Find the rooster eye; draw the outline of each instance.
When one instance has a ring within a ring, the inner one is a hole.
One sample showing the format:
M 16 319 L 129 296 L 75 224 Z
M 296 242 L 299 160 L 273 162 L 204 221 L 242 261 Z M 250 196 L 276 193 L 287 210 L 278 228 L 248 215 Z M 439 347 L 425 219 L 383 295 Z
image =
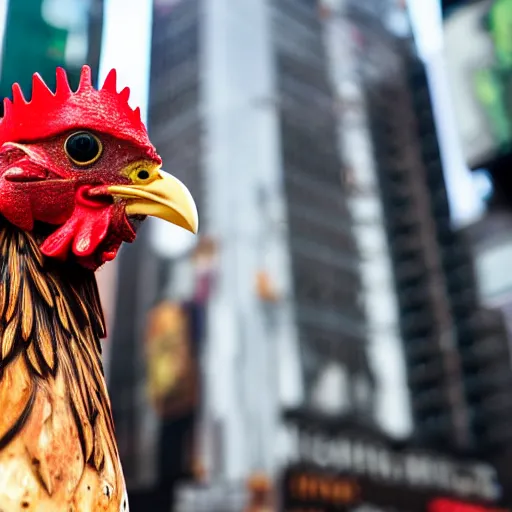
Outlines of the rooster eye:
M 85 166 L 90 165 L 97 161 L 102 152 L 102 145 L 99 139 L 89 132 L 82 131 L 70 135 L 66 140 L 64 144 L 64 148 L 67 156 L 73 163 L 79 166 Z

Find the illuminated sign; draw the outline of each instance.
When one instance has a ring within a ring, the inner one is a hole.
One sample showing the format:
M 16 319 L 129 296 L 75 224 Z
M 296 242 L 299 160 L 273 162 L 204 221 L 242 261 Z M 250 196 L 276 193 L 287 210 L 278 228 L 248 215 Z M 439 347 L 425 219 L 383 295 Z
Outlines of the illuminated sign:
M 510 29 L 512 20 L 512 5 L 509 0 L 486 0 L 475 2 L 460 2 L 460 8 L 454 11 L 452 15 L 446 19 L 444 35 L 444 58 L 451 92 L 451 96 L 464 156 L 470 167 L 476 168 L 505 153 L 509 153 L 512 148 L 512 126 L 510 96 L 511 92 L 512 56 L 512 49 Z
M 396 512 L 400 511 L 415 512 L 510 512 L 506 509 L 483 504 L 444 497 L 432 490 L 408 488 L 400 485 L 393 485 L 388 482 L 373 481 L 367 476 L 359 476 L 331 471 L 301 464 L 289 467 L 283 473 L 281 485 L 282 495 L 281 507 L 282 512 L 335 512 L 339 511 L 356 512 Z
M 279 479 L 281 512 L 511 512 L 501 508 L 502 491 L 495 468 L 485 462 L 406 445 L 393 443 L 384 435 L 370 428 L 363 428 L 359 425 L 322 418 L 304 410 L 289 410 L 284 413 L 284 420 L 278 442 L 282 467 Z
M 310 464 L 320 468 L 326 468 L 343 473 L 365 476 L 372 480 L 392 485 L 415 489 L 426 489 L 460 497 L 488 501 L 499 499 L 501 490 L 497 483 L 496 471 L 488 464 L 470 461 L 457 461 L 439 454 L 409 450 L 400 451 L 392 450 L 383 442 L 369 440 L 344 433 L 334 435 L 304 430 L 295 425 L 285 425 L 281 435 L 282 456 L 287 464 L 300 463 Z
M 312 507 L 321 503 L 327 503 L 335 506 L 352 503 L 358 499 L 360 492 L 359 486 L 355 480 L 326 473 L 321 473 L 310 471 L 300 472 L 289 474 L 286 482 L 287 490 L 287 495 L 290 501 L 295 501 L 302 504 L 309 503 Z
M 478 505 L 445 498 L 437 498 L 428 504 L 428 512 L 509 512 L 505 509 L 501 508 L 491 508 Z

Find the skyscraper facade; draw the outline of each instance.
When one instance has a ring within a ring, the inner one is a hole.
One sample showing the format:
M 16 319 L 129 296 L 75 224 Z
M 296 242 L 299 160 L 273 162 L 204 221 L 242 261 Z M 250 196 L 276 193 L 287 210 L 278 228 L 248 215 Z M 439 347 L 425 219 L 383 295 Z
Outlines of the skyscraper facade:
M 314 2 L 275 1 L 258 3 L 200 0 L 154 1 L 150 100 L 148 130 L 169 171 L 186 182 L 198 204 L 202 225 L 199 240 L 209 237 L 217 247 L 213 281 L 206 308 L 204 347 L 200 356 L 203 375 L 201 420 L 197 429 L 199 463 L 210 476 L 237 481 L 259 470 L 274 474 L 279 458 L 277 435 L 283 410 L 296 407 L 320 416 L 354 416 L 367 425 L 375 424 L 375 377 L 367 355 L 367 333 L 357 246 L 352 218 L 342 177 L 337 118 L 333 110 L 334 98 L 320 12 Z M 143 283 L 146 308 L 159 297 L 176 295 L 176 288 L 187 290 L 186 263 L 171 262 L 170 282 L 155 279 L 154 265 L 131 264 L 138 268 L 136 282 Z M 141 384 L 133 384 L 133 375 L 144 375 L 144 359 L 137 357 L 132 349 L 133 365 L 111 359 L 111 381 L 132 377 L 130 386 L 115 385 L 113 396 L 121 392 L 129 409 L 129 396 L 140 396 Z M 116 308 L 132 319 L 112 336 L 138 340 L 144 309 L 141 299 L 122 294 L 122 300 L 131 307 Z M 125 424 L 139 442 L 143 420 L 132 404 L 131 421 Z M 140 464 L 127 464 L 128 481 L 137 486 Z M 122 442 L 121 453 L 137 460 L 129 441 Z M 189 296 L 182 292 L 179 300 L 192 301 L 196 287 L 191 286 Z M 137 257 L 154 262 L 153 255 L 140 253 Z
M 461 388 L 460 368 L 453 321 L 438 237 L 437 221 L 444 222 L 444 229 L 449 230 L 449 218 L 439 157 L 427 160 L 422 148 L 428 134 L 419 132 L 417 100 L 429 98 L 425 80 L 417 93 L 412 92 L 413 66 L 421 74 L 421 64 L 403 53 L 401 64 L 393 75 L 382 76 L 375 80 L 370 76 L 366 76 L 366 94 L 379 176 L 388 228 L 388 235 L 393 251 L 393 263 L 400 308 L 400 325 L 408 366 L 408 376 L 415 427 L 424 431 L 427 437 L 460 438 L 466 427 L 464 401 Z M 440 204 L 444 200 L 443 218 L 434 216 L 432 201 L 434 196 Z M 430 114 L 430 129 L 433 129 L 431 108 L 423 105 L 423 123 Z M 430 145 L 437 145 L 435 132 L 430 132 Z M 366 51 L 372 52 L 372 44 L 380 43 L 369 41 Z M 397 45 L 396 40 L 389 39 L 387 45 Z M 438 183 L 441 187 L 436 195 L 434 188 Z M 426 162 L 433 168 L 426 171 Z M 454 434 L 456 427 L 463 430 Z M 421 83 L 418 76 L 416 87 Z
M 290 256 L 295 315 L 304 367 L 305 401 L 313 409 L 321 392 L 322 379 L 328 378 L 329 372 L 343 376 L 347 387 L 346 404 L 334 409 L 334 414 L 353 413 L 373 420 L 374 411 L 373 396 L 374 376 L 368 362 L 367 327 L 361 277 L 360 252 L 356 242 L 354 222 L 348 199 L 349 187 L 342 179 L 342 158 L 338 137 L 338 121 L 334 107 L 335 98 L 330 70 L 330 61 L 325 42 L 323 22 L 316 2 L 292 2 L 286 0 L 273 2 L 271 9 L 271 39 L 278 106 L 279 138 L 281 142 L 284 202 L 288 227 L 288 250 Z
M 382 248 L 366 247 L 361 233 L 368 225 L 353 221 L 362 204 L 355 205 L 344 143 L 340 138 L 343 127 L 333 75 L 334 59 L 326 28 L 325 12 L 317 2 L 271 1 L 257 7 L 244 2 L 235 7 L 220 2 L 192 0 L 173 2 L 159 0 L 154 3 L 151 94 L 149 130 L 169 170 L 189 185 L 200 208 L 203 232 L 214 238 L 219 248 L 215 284 L 208 303 L 206 348 L 201 358 L 206 380 L 201 438 L 204 463 L 213 473 L 236 477 L 258 469 L 273 470 L 278 451 L 273 443 L 282 409 L 296 408 L 331 417 L 355 416 L 364 423 L 388 428 L 375 411 L 380 407 L 383 416 L 407 416 L 408 402 L 404 382 L 389 382 L 385 401 L 379 393 L 386 374 L 398 374 L 396 359 L 400 357 L 400 335 L 395 324 L 368 324 L 372 295 L 382 302 L 397 300 L 389 271 L 377 270 L 383 281 L 362 275 L 361 256 L 364 251 L 389 265 L 391 253 L 379 219 L 375 238 L 384 239 Z M 272 300 L 258 293 L 258 280 L 263 275 L 276 289 Z M 402 55 L 392 42 L 391 59 L 400 60 Z M 180 280 L 182 266 L 174 266 L 175 282 Z M 379 28 L 386 45 L 393 39 Z M 376 350 L 369 350 L 369 337 Z
M 361 69 L 366 85 L 366 95 L 389 240 L 392 248 L 395 280 L 400 306 L 400 324 L 406 358 L 415 432 L 424 442 L 479 450 L 487 454 L 505 441 L 508 412 L 491 405 L 500 401 L 500 395 L 512 385 L 508 348 L 501 319 L 481 306 L 478 296 L 471 251 L 463 236 L 452 227 L 428 77 L 423 63 L 415 55 L 411 46 L 380 35 L 377 27 L 363 33 Z M 400 66 L 391 73 L 375 74 L 370 55 L 377 55 L 377 46 L 395 47 L 400 57 Z M 380 22 L 373 17 L 359 14 L 358 19 L 369 27 Z
M 213 241 L 215 255 L 208 260 L 209 286 L 205 307 L 204 338 L 199 355 L 202 378 L 199 420 L 193 430 L 198 473 L 214 482 L 240 482 L 256 471 L 276 477 L 286 449 L 279 434 L 285 411 L 299 411 L 317 420 L 351 418 L 358 425 L 407 435 L 411 416 L 417 435 L 427 443 L 472 445 L 481 434 L 475 396 L 490 391 L 472 376 L 485 368 L 479 351 L 492 330 L 477 308 L 469 258 L 450 226 L 447 199 L 426 75 L 409 42 L 389 32 L 382 2 L 344 2 L 343 11 L 332 2 L 269 0 L 264 2 L 217 0 L 154 0 L 150 109 L 148 128 L 168 170 L 186 183 L 198 203 L 201 221 L 199 240 Z M 113 332 L 129 347 L 110 370 L 119 380 L 116 393 L 124 396 L 123 414 L 129 419 L 120 444 L 122 456 L 131 458 L 127 471 L 129 485 L 140 485 L 145 473 L 151 472 L 147 449 L 155 425 L 154 413 L 140 403 L 144 394 L 144 350 L 140 348 L 146 309 L 163 297 L 195 304 L 206 264 L 201 258 L 184 256 L 178 262 L 159 262 L 148 248 L 131 253 L 131 276 L 141 295 L 123 294 L 123 331 Z M 349 73 L 336 53 L 337 35 L 350 34 L 352 67 Z M 402 358 L 405 362 L 411 401 L 407 397 Z M 347 137 L 346 122 L 352 122 L 353 138 Z M 342 15 L 346 24 L 330 23 Z M 169 272 L 158 273 L 167 264 Z

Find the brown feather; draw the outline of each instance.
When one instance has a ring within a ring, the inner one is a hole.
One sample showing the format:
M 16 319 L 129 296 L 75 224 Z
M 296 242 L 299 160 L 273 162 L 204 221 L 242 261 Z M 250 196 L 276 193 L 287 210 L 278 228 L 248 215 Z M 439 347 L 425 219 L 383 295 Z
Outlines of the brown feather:
M 40 250 L 37 242 L 35 238 L 31 236 L 26 237 L 26 239 L 30 247 L 29 249 L 32 257 L 30 259 L 38 264 L 39 268 L 42 268 L 44 264 L 44 258 Z
M 23 475 L 24 485 L 15 490 L 43 511 L 93 510 L 120 511 L 125 489 L 114 436 L 114 426 L 102 368 L 100 338 L 106 330 L 94 275 L 81 267 L 44 260 L 33 237 L 6 224 L 0 224 L 0 369 L 0 410 L 9 412 L 0 414 L 0 474 Z M 21 504 L 0 489 L 0 509 L 17 510 Z
M 9 271 L 9 281 L 10 279 L 9 293 L 7 297 L 7 306 L 5 315 L 5 319 L 8 323 L 10 321 L 18 304 L 18 298 L 22 272 L 20 266 L 20 259 L 16 257 L 16 255 L 11 253 L 18 250 L 14 243 L 13 246 L 8 246 L 9 258 L 9 263 L 8 267 Z
M 29 290 L 29 286 L 26 277 L 23 283 L 22 304 L 21 327 L 21 333 L 24 341 L 28 340 L 31 334 L 33 325 L 34 315 L 33 317 L 32 298 Z
M 56 359 L 54 341 L 53 333 L 51 329 L 48 321 L 40 309 L 36 309 L 36 331 L 34 336 L 37 337 L 37 345 L 40 353 L 49 370 L 53 371 L 55 366 Z
M 81 329 L 76 317 L 76 309 L 74 312 L 71 308 L 69 301 L 63 301 L 64 306 L 65 314 L 67 318 L 69 326 L 70 326 L 70 330 L 75 336 L 80 337 L 81 333 Z
M 47 281 L 41 274 L 40 268 L 36 268 L 36 260 L 31 258 L 27 258 L 27 266 L 30 272 L 30 278 L 37 288 L 38 291 L 42 298 L 44 299 L 48 306 L 53 307 L 53 297 L 48 286 Z
M 36 345 L 34 342 L 31 342 L 25 353 L 29 363 L 31 370 L 36 372 L 39 377 L 43 377 L 43 371 L 37 356 Z
M 18 318 L 14 317 L 7 325 L 3 333 L 2 338 L 1 353 L 2 359 L 6 359 L 9 355 L 13 349 L 16 338 L 16 334 L 18 326 Z
M 5 279 L 4 277 L 0 283 L 0 316 L 3 317 L 7 304 L 7 300 L 8 288 L 6 282 L 5 284 Z M 3 260 L 2 267 L 6 264 Z M 3 271 L 2 274 L 3 276 Z
M 57 295 L 56 298 L 56 302 L 58 314 L 59 319 L 62 326 L 66 331 L 70 331 L 70 328 L 66 311 L 63 298 L 59 295 Z
M 32 378 L 24 368 L 24 361 L 20 358 L 15 358 L 12 363 L 6 366 L 2 376 L 0 388 L 0 403 L 2 406 L 2 414 L 0 414 L 0 454 L 10 440 L 14 438 L 22 428 L 27 418 L 26 414 L 31 412 L 31 403 L 34 397 L 34 384 Z

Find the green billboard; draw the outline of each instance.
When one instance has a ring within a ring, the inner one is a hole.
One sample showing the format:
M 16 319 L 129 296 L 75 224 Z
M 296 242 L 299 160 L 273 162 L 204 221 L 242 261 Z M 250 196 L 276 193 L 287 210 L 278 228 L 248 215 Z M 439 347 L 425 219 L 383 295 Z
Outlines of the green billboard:
M 83 45 L 84 49 L 83 62 L 76 58 L 75 51 L 73 62 L 69 62 L 66 54 L 70 36 L 74 36 L 75 47 L 77 36 L 76 31 L 84 32 L 78 35 L 87 39 L 87 19 L 83 20 L 83 29 L 76 24 L 74 11 L 78 6 L 73 4 L 79 4 L 83 11 L 84 0 L 67 0 L 67 2 L 57 2 L 50 0 L 10 0 L 8 7 L 0 79 L 0 91 L 1 97 L 10 96 L 12 83 L 19 82 L 26 96 L 31 97 L 31 78 L 34 72 L 38 72 L 53 90 L 55 83 L 55 70 L 58 65 L 66 67 L 71 85 L 77 86 L 81 64 L 85 63 L 87 44 Z M 55 8 L 59 9 L 58 23 L 52 23 L 52 12 L 56 12 Z

